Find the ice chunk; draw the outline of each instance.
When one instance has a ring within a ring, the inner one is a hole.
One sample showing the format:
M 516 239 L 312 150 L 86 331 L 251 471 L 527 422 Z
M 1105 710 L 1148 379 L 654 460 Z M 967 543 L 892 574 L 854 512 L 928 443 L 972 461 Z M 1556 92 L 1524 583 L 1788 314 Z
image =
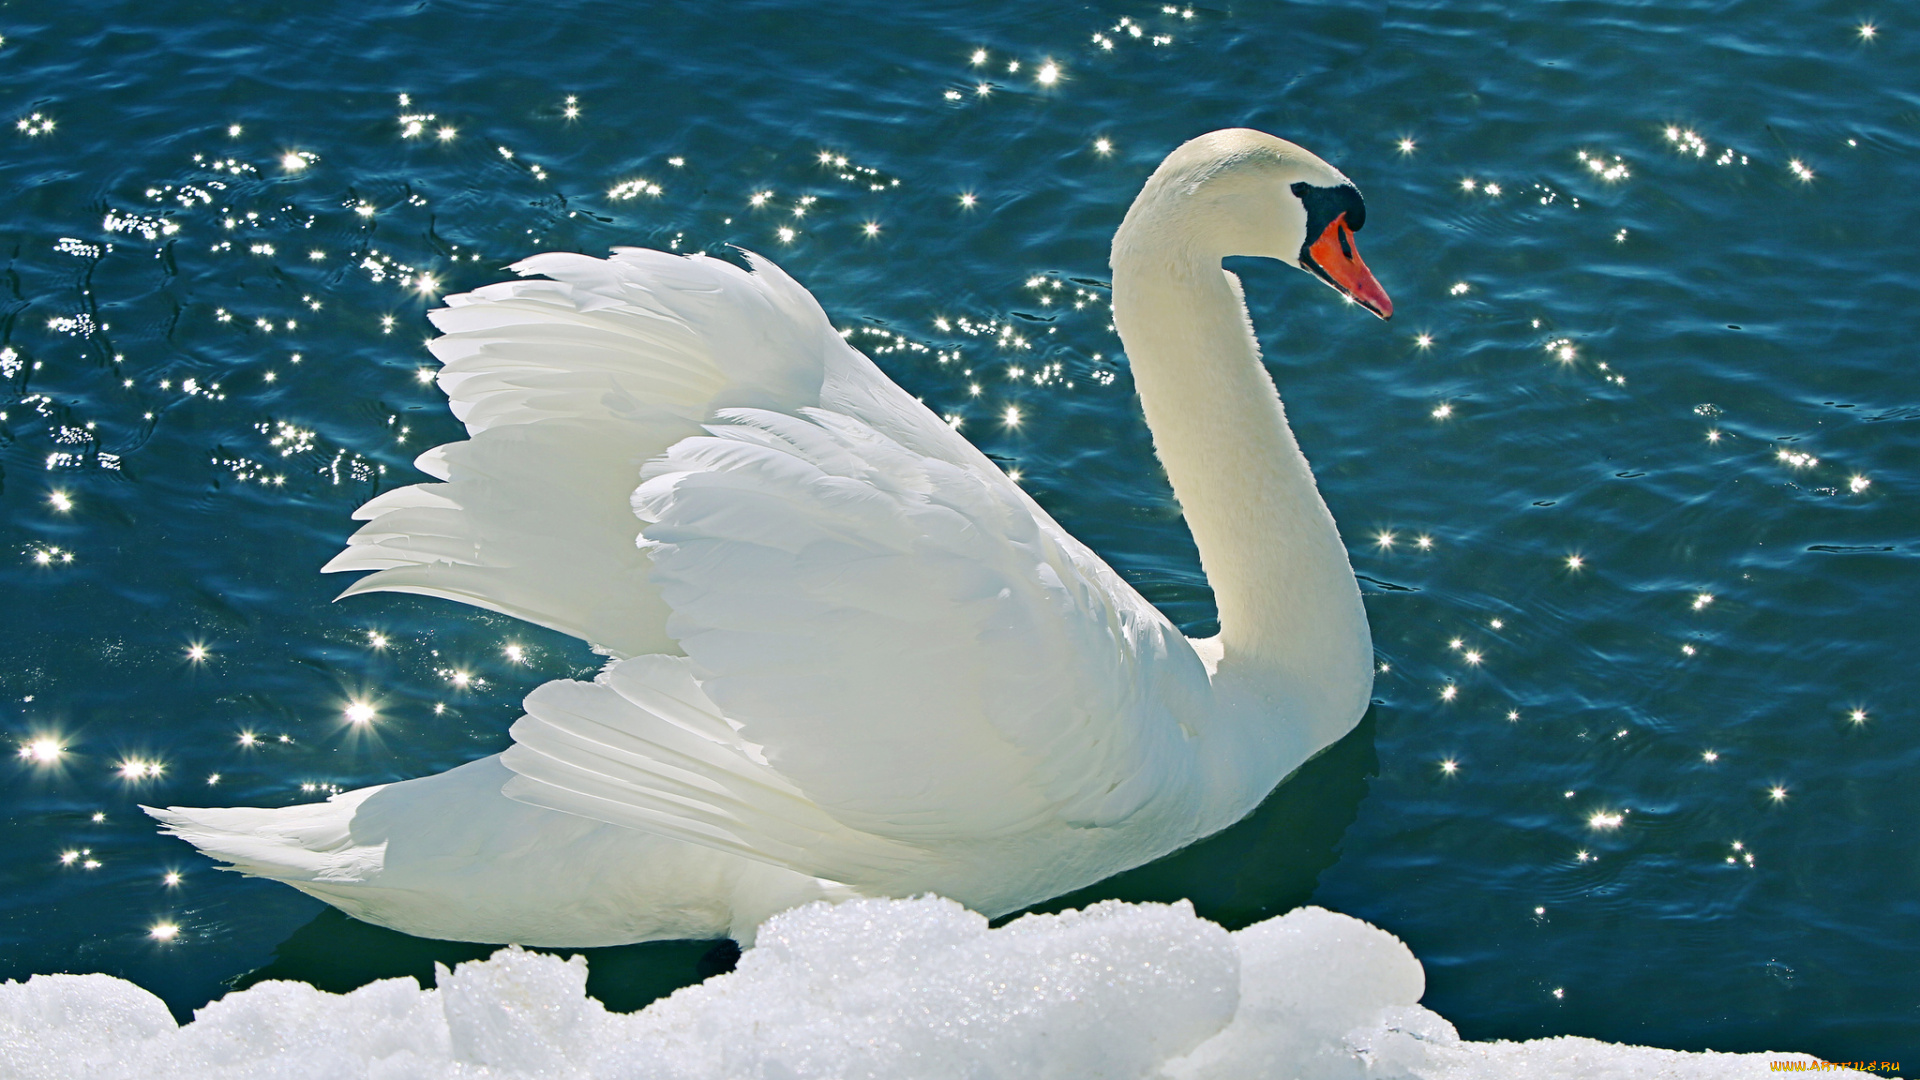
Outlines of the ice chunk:
M 1294 1077 L 1366 1077 L 1368 1062 L 1390 1048 L 1389 1059 L 1417 1059 L 1420 1040 L 1456 1042 L 1452 1025 L 1416 1004 L 1424 992 L 1424 971 L 1409 949 L 1395 937 L 1362 921 L 1317 908 L 1307 908 L 1247 928 L 1233 935 L 1241 960 L 1240 1005 L 1230 1025 L 1186 1057 L 1170 1063 L 1165 1070 L 1172 1080 L 1289 1080 Z M 1384 1030 L 1357 1046 L 1346 1038 L 1349 1032 L 1370 1027 Z M 1415 1046 L 1402 1046 L 1413 1030 Z
M 336 996 L 296 983 L 264 983 L 214 1002 L 178 1028 L 156 997 L 106 975 L 53 975 L 0 985 L 0 1076 L 30 1080 L 317 1080 L 334 1077 L 555 1078 L 948 1078 L 1138 1077 L 1144 1080 L 1280 1077 L 1318 1080 L 1673 1077 L 1759 1076 L 1790 1055 L 1690 1054 L 1564 1038 L 1518 1043 L 1461 1042 L 1450 1023 L 1417 1004 L 1425 986 L 1421 965 L 1398 939 L 1358 920 L 1309 907 L 1229 935 L 1185 905 L 1104 903 L 1079 912 L 1025 917 L 999 929 L 950 901 L 931 898 L 811 904 L 770 919 L 736 969 L 630 1015 L 611 1014 L 585 994 L 586 963 L 509 948 L 441 975 L 434 991 L 397 978 Z
M 489 962 L 460 964 L 454 973 L 435 965 L 452 1058 L 488 1067 L 506 1075 L 565 1075 L 590 1063 L 596 1034 L 607 1026 L 609 1015 L 599 1003 L 586 996 L 587 963 L 581 955 L 556 963 L 556 958 L 510 949 L 496 954 Z
M 1021 919 L 990 932 L 984 918 L 945 900 L 810 905 L 770 920 L 732 974 L 677 993 L 641 1014 L 649 1031 L 680 1041 L 683 1049 L 669 1076 L 881 1077 L 930 1076 L 1030 1077 L 1147 1076 L 1228 1024 L 1236 1008 L 1239 960 L 1229 934 L 1192 914 L 1190 906 L 1099 904 L 1083 911 Z
M 26 1078 L 78 1076 L 96 1072 L 96 1063 L 108 1064 L 119 1048 L 173 1035 L 176 1026 L 164 1004 L 155 996 L 129 982 L 103 974 L 68 975 L 37 975 L 24 984 L 9 982 L 0 985 L 0 1063 L 0 1075 Z

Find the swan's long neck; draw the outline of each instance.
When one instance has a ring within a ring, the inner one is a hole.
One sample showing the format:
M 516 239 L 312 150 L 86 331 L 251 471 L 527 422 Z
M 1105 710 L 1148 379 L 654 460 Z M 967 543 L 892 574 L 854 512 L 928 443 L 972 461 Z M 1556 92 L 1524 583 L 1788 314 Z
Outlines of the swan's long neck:
M 1237 278 L 1224 271 L 1217 256 L 1165 243 L 1141 244 L 1127 233 L 1139 224 L 1131 214 L 1114 247 L 1114 313 L 1155 446 L 1183 510 L 1216 600 L 1223 652 L 1219 674 L 1284 688 L 1291 705 L 1311 719 L 1347 724 L 1364 709 L 1371 684 L 1371 650 L 1365 616 L 1344 547 L 1286 419 L 1277 391 L 1262 363 Z

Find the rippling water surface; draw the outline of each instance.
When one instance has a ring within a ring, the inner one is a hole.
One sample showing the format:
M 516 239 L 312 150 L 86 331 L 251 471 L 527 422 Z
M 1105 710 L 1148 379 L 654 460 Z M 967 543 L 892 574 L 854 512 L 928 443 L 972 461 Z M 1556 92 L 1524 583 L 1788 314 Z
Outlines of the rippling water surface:
M 530 252 L 634 244 L 716 252 L 737 243 L 780 260 L 887 371 L 1006 465 L 1061 520 L 1192 632 L 1211 632 L 1211 596 L 1147 439 L 1106 309 L 1107 240 L 1146 174 L 1179 141 L 1218 126 L 1253 125 L 1302 142 L 1353 176 L 1370 201 L 1364 252 L 1398 308 L 1383 325 L 1288 268 L 1248 261 L 1240 270 L 1273 372 L 1363 581 L 1381 667 L 1370 717 L 1240 827 L 1065 901 L 1193 898 L 1203 914 L 1237 926 L 1309 901 L 1365 918 L 1405 938 L 1428 967 L 1428 1002 L 1475 1039 L 1569 1033 L 1684 1048 L 1798 1049 L 1845 1061 L 1920 1053 L 1915 632 L 1920 395 L 1914 373 L 1920 30 L 1850 3 L 1304 3 L 1163 9 L 1159 4 L 503 4 L 0 5 L 0 467 L 0 727 L 21 752 L 0 768 L 0 977 L 55 970 L 123 973 L 185 1012 L 241 981 L 294 976 L 333 989 L 486 953 L 354 924 L 285 887 L 223 874 L 140 815 L 137 803 L 282 805 L 441 770 L 500 749 L 526 690 L 597 667 L 584 645 L 497 616 L 401 595 L 328 602 L 347 582 L 318 575 L 375 492 L 421 479 L 411 458 L 461 434 L 432 383 L 425 310 Z M 707 942 L 594 951 L 595 993 L 627 1009 L 713 969 Z

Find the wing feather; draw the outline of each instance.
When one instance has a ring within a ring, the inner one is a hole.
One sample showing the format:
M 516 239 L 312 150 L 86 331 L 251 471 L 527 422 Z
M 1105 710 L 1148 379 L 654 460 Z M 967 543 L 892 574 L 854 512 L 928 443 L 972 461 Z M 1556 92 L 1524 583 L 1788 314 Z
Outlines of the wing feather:
M 642 464 L 691 434 L 718 407 L 734 403 L 789 409 L 817 403 L 827 351 L 846 348 L 812 299 L 782 274 L 751 273 L 718 259 L 624 249 L 608 260 L 551 252 L 515 264 L 516 272 L 540 277 L 496 284 L 452 297 L 430 316 L 443 334 L 429 346 L 442 364 L 437 380 L 470 438 L 423 453 L 416 466 L 439 481 L 387 492 L 362 507 L 355 517 L 367 521 L 325 571 L 373 571 L 341 594 L 395 591 L 442 597 L 511 615 L 583 638 L 614 657 L 679 651 L 665 629 L 668 611 L 647 581 L 648 562 L 635 544 L 641 525 L 626 508 Z
M 821 810 L 779 773 L 723 718 L 679 657 L 648 656 L 613 663 L 592 683 L 557 681 L 539 687 L 526 699 L 526 713 L 512 728 L 514 744 L 501 759 L 515 774 L 503 791 L 518 801 L 689 841 L 817 876 L 839 880 L 887 873 L 912 858 L 905 846 L 856 833 Z

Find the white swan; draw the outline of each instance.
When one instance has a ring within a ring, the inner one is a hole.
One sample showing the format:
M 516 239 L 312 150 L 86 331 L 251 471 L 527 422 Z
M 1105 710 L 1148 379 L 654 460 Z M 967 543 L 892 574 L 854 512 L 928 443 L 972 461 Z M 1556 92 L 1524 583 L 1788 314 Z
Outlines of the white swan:
M 765 916 L 809 899 L 938 892 L 991 915 L 1013 911 L 1163 855 L 1239 820 L 1301 763 L 1348 731 L 1366 709 L 1373 671 L 1367 623 L 1345 551 L 1259 357 L 1237 278 L 1220 267 L 1223 255 L 1269 256 L 1312 271 L 1384 318 L 1392 306 L 1352 247 L 1365 207 L 1344 175 L 1294 144 L 1244 128 L 1203 135 L 1174 151 L 1149 179 L 1113 240 L 1113 310 L 1151 430 L 1216 596 L 1221 634 L 1192 642 L 961 437 L 846 344 L 808 292 L 766 260 L 748 255 L 754 273 L 715 259 L 624 248 L 609 259 L 544 253 L 513 268 L 538 279 L 488 285 L 433 313 L 440 384 L 471 438 L 426 452 L 418 465 L 442 481 L 385 492 L 355 513 L 367 523 L 326 570 L 375 571 L 346 592 L 405 591 L 459 600 L 574 634 L 615 658 L 593 682 L 552 681 L 529 694 L 509 751 L 440 774 L 290 807 L 148 810 L 172 832 L 242 872 L 280 880 L 368 921 L 427 937 L 570 947 L 752 933 Z

